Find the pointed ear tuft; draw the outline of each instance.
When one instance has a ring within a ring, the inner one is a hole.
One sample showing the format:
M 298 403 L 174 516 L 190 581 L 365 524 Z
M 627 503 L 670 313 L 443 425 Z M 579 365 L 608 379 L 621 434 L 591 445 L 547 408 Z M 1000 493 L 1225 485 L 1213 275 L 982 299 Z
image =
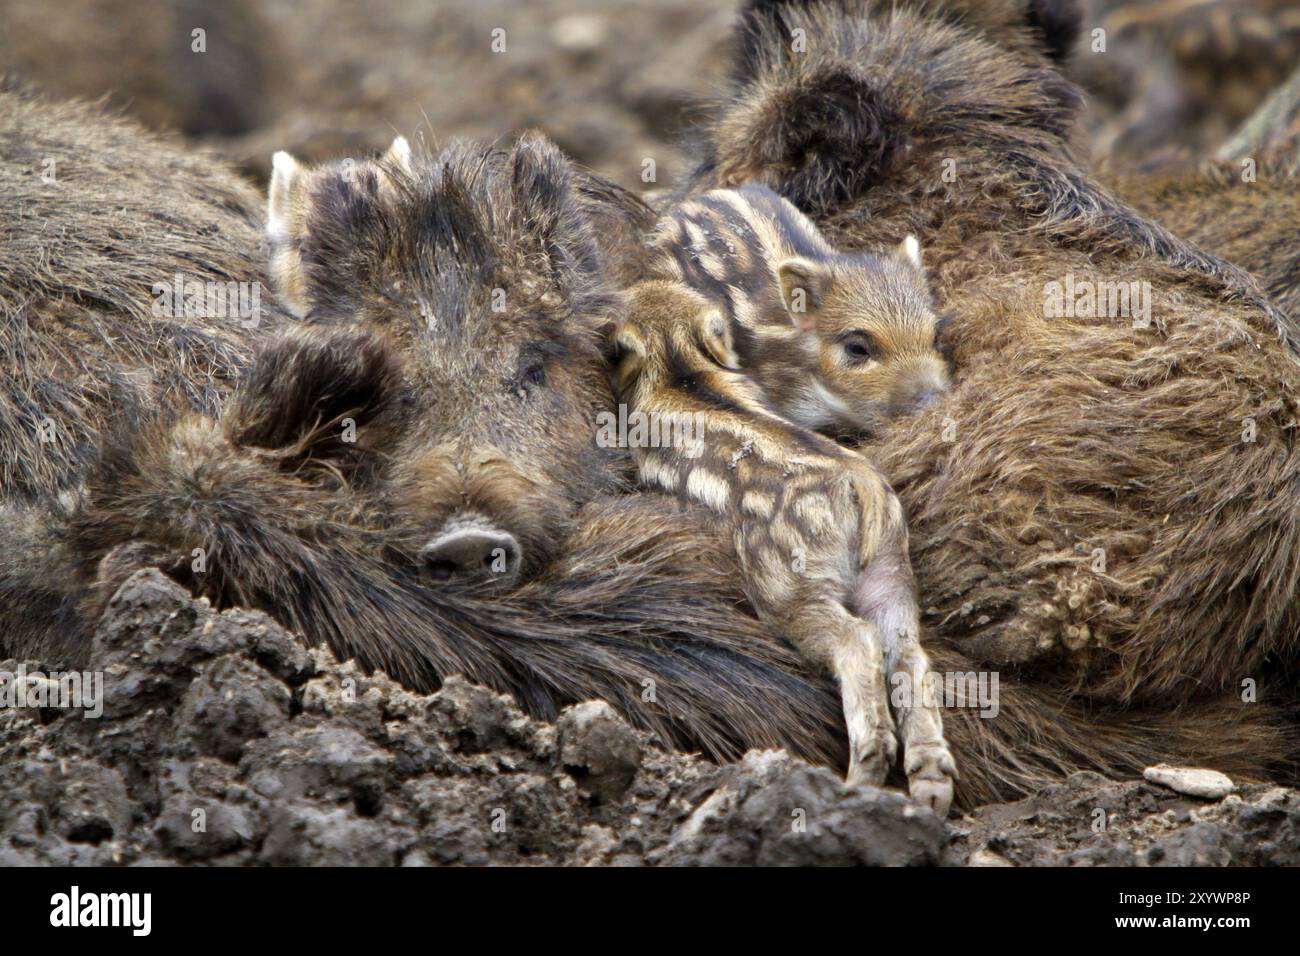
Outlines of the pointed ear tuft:
M 411 147 L 405 137 L 399 135 L 395 138 L 383 157 L 384 161 L 402 170 L 409 175 L 412 171 Z
M 923 268 L 919 242 L 915 235 L 908 235 L 896 248 L 895 255 L 918 269 Z
M 288 236 L 292 205 L 296 192 L 296 188 L 301 182 L 302 166 L 286 151 L 277 151 L 272 158 L 273 169 L 270 182 L 267 215 L 267 231 L 271 241 L 277 241 Z
M 817 315 L 833 282 L 831 271 L 827 265 L 803 258 L 796 257 L 782 261 L 777 270 L 782 301 L 794 325 L 805 332 L 815 329 Z
M 298 242 L 303 232 L 301 198 L 307 176 L 306 170 L 288 152 L 280 151 L 274 154 L 272 160 L 273 167 L 268 194 L 266 232 L 270 246 L 269 274 L 274 288 L 283 305 L 292 313 L 300 317 L 305 314 L 307 307 L 306 284 Z

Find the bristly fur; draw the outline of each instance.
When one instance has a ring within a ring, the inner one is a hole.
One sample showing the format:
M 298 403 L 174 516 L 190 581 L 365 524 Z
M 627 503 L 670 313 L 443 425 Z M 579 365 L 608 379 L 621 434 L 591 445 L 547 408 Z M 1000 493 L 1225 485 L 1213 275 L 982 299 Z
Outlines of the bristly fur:
M 1294 322 L 1270 303 L 1250 276 L 1155 224 L 1101 189 L 1074 158 L 1068 144 L 1078 93 L 1050 67 L 1046 54 L 935 12 L 940 4 L 847 0 L 837 3 L 757 4 L 744 21 L 738 84 L 708 129 L 695 190 L 758 179 L 805 207 L 839 248 L 869 248 L 917 233 L 941 304 L 960 316 L 950 330 L 958 384 L 939 407 L 887 429 L 868 449 L 907 504 L 921 598 L 941 644 L 992 666 L 1016 663 L 1038 683 L 1141 721 L 1183 719 L 1186 733 L 1211 743 L 1221 729 L 1198 708 L 1250 710 L 1237 696 L 1248 677 L 1284 700 L 1294 683 L 1300 575 L 1300 459 Z M 1045 293 L 1068 276 L 1079 282 L 1146 282 L 1154 299 L 1151 326 L 1134 329 L 1130 316 L 1046 316 Z M 1293 759 L 1295 743 L 1278 736 L 1257 741 L 1276 763 Z M 787 38 L 795 25 L 806 31 L 807 53 L 787 56 Z M 1094 742 L 1099 753 L 1112 743 L 1103 733 Z
M 0 654 L 34 651 L 62 654 L 83 639 L 67 587 L 66 554 L 44 536 L 97 457 L 106 430 L 137 428 L 156 408 L 174 406 L 214 414 L 264 334 L 288 321 L 267 288 L 256 327 L 246 328 L 238 318 L 188 315 L 174 303 L 171 314 L 156 314 L 155 284 L 173 290 L 177 274 L 190 283 L 261 283 L 265 267 L 259 251 L 260 199 L 231 168 L 91 105 L 52 102 L 29 90 L 0 83 L 0 187 L 8 210 L 0 220 L 0 609 Z
M 95 107 L 76 103 L 52 103 L 26 90 L 0 89 L 0 187 L 9 210 L 0 227 L 0 495 L 32 501 L 76 486 L 108 421 L 131 421 L 163 403 L 212 412 L 246 363 L 257 339 L 285 319 L 267 291 L 257 328 L 244 328 L 238 319 L 155 314 L 154 284 L 171 287 L 177 274 L 195 282 L 261 282 L 265 276 L 259 246 L 260 203 L 255 193 L 233 171 Z M 53 426 L 47 442 L 39 437 L 46 418 Z
M 430 315 L 454 337 L 465 333 L 456 321 L 479 304 L 476 294 L 496 287 L 521 292 L 519 277 L 541 272 L 539 279 L 554 281 L 557 291 L 571 300 L 575 316 L 596 317 L 612 315 L 617 302 L 605 277 L 602 257 L 579 195 L 579 177 L 555 147 L 539 136 L 526 136 L 509 151 L 491 145 L 455 143 L 436 157 L 417 153 L 409 165 L 344 161 L 313 170 L 301 196 L 301 223 L 287 241 L 298 249 L 308 294 L 304 312 L 313 321 L 351 320 L 377 302 L 420 301 L 427 309 L 411 317 L 422 322 Z
M 1296 165 L 1299 157 L 1278 151 L 1259 157 L 1251 182 L 1244 179 L 1241 161 L 1219 161 L 1178 173 L 1131 174 L 1108 177 L 1108 181 L 1126 201 L 1145 214 L 1157 218 L 1174 232 L 1254 274 L 1278 308 L 1300 323 L 1300 185 Z
M 1083 102 L 1081 92 L 1052 68 L 1040 44 L 1026 42 L 1023 26 L 1008 19 L 1006 28 L 994 29 L 1002 3 L 980 14 L 964 3 L 923 0 L 898 3 L 881 0 L 798 0 L 786 3 L 768 1 L 746 7 L 740 21 L 735 93 L 719 104 L 692 190 L 708 185 L 732 187 L 754 179 L 773 187 L 811 215 L 827 217 L 853 203 L 878 211 L 881 197 L 868 195 L 874 187 L 887 186 L 889 196 L 941 187 L 942 163 L 952 161 L 955 174 L 988 168 L 1001 200 L 1059 244 L 1078 243 L 1085 224 L 1090 240 L 1149 254 L 1174 266 L 1204 275 L 1204 285 L 1224 298 L 1259 308 L 1293 350 L 1300 344 L 1300 327 L 1274 307 L 1247 272 L 1207 253 L 1120 203 L 1089 178 L 1073 157 L 1067 140 Z M 807 53 L 790 53 L 791 30 L 799 28 L 809 37 Z M 1052 226 L 1069 223 L 1073 227 L 1053 233 Z

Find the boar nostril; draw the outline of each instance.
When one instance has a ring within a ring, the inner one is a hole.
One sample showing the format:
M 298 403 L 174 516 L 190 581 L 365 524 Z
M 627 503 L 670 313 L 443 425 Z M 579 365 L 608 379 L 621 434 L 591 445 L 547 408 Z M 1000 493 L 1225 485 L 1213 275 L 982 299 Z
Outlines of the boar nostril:
M 929 388 L 917 394 L 914 400 L 914 409 L 920 410 L 934 404 L 940 399 L 943 394 L 943 390 L 935 388 Z
M 432 578 L 441 581 L 449 580 L 455 572 L 456 567 L 453 562 L 445 560 L 435 560 L 428 562 L 428 569 Z
M 518 570 L 520 562 L 520 547 L 513 535 L 495 528 L 474 527 L 445 532 L 437 536 L 421 549 L 421 555 L 431 578 L 438 581 L 495 579 L 511 579 Z

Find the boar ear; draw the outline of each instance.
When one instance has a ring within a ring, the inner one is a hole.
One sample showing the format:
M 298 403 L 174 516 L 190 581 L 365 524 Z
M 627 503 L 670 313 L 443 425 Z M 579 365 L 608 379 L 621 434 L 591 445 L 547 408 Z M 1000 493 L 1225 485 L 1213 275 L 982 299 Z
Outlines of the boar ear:
M 551 241 L 559 235 L 566 218 L 577 213 L 577 204 L 571 188 L 571 168 L 567 159 L 556 145 L 539 133 L 531 132 L 524 134 L 515 145 L 512 161 L 512 187 L 516 204 L 522 215 L 524 227 L 544 241 Z
M 1029 26 L 1041 39 L 1044 50 L 1051 59 L 1058 62 L 1064 61 L 1073 50 L 1083 30 L 1083 9 L 1079 0 L 1027 0 L 1026 19 Z
M 918 239 L 913 235 L 908 235 L 895 249 L 895 256 L 917 269 L 923 268 L 922 263 L 921 251 Z
M 277 451 L 292 466 L 308 458 L 355 461 L 359 453 L 383 444 L 390 434 L 401 389 L 401 364 L 394 350 L 380 336 L 355 329 L 321 329 L 276 338 L 264 346 L 236 390 L 221 423 L 232 444 Z
M 303 169 L 293 156 L 284 151 L 277 151 L 272 158 L 272 173 L 270 183 L 266 226 L 268 234 L 273 241 L 288 235 L 290 231 L 291 211 L 298 189 L 303 179 Z
M 777 270 L 782 301 L 794 325 L 804 331 L 810 331 L 815 327 L 817 311 L 821 308 L 833 281 L 830 268 L 824 264 L 801 258 L 791 258 L 780 263 Z
M 572 298 L 575 313 L 585 317 L 597 316 L 611 308 L 603 258 L 588 219 L 572 166 L 559 148 L 540 133 L 525 133 L 517 143 L 512 158 L 512 191 L 521 226 L 540 245 L 553 271 L 553 278 Z
M 300 243 L 304 229 L 302 201 L 303 187 L 308 174 L 288 152 L 280 151 L 274 154 L 272 160 L 273 166 L 269 189 L 266 228 L 270 251 L 269 271 L 271 280 L 281 301 L 288 310 L 300 318 L 307 311 L 307 285 L 301 257 Z
M 393 141 L 389 148 L 382 157 L 383 162 L 401 170 L 410 176 L 413 170 L 411 154 L 411 147 L 405 137 L 398 135 Z
M 701 342 L 708 355 L 722 367 L 735 371 L 741 368 L 740 361 L 735 351 L 730 321 L 715 307 L 702 317 L 700 331 Z

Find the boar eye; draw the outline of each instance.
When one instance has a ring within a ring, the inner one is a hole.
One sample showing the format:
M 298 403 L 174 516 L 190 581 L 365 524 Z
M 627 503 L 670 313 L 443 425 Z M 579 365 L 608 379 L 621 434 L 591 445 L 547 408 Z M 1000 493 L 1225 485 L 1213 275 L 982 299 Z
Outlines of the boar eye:
M 945 345 L 945 334 L 952 320 L 952 315 L 944 315 L 936 319 L 934 333 L 934 348 L 941 351 Z
M 871 359 L 875 353 L 874 342 L 869 334 L 862 332 L 852 332 L 844 335 L 840 340 L 841 347 L 846 358 L 851 362 L 857 363 L 864 362 Z
M 540 361 L 534 361 L 525 367 L 520 376 L 520 380 L 524 388 L 542 386 L 546 380 L 545 365 Z

